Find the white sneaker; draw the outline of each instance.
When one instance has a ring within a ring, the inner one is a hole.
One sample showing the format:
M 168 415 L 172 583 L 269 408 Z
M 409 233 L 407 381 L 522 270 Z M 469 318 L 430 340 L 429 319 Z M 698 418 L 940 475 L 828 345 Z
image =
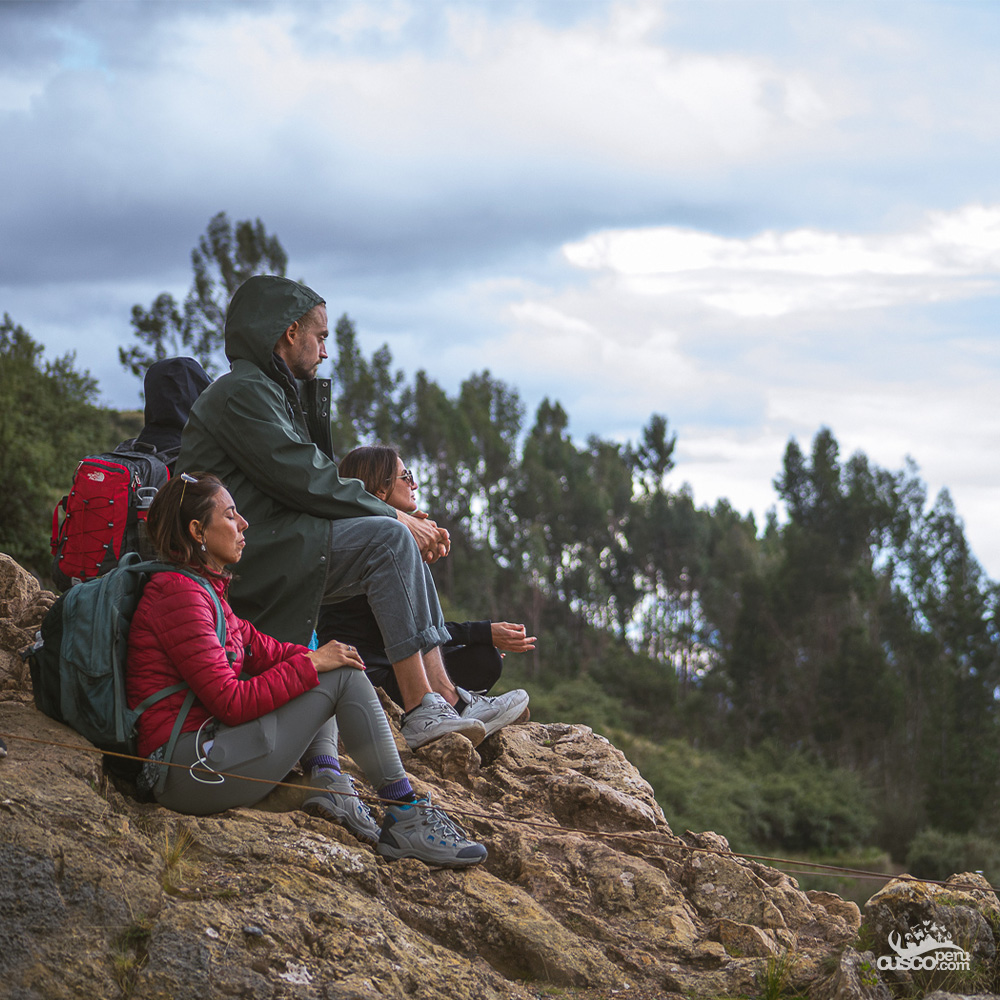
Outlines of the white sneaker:
M 439 693 L 429 692 L 423 696 L 422 703 L 403 716 L 401 733 L 411 749 L 416 749 L 453 732 L 465 736 L 476 746 L 487 736 L 485 725 L 476 717 L 461 717 Z
M 525 690 L 517 689 L 497 697 L 489 697 L 480 692 L 470 692 L 458 686 L 459 696 L 465 704 L 459 711 L 460 718 L 477 718 L 484 724 L 487 737 L 507 725 L 526 722 L 531 714 L 528 708 L 529 696 Z

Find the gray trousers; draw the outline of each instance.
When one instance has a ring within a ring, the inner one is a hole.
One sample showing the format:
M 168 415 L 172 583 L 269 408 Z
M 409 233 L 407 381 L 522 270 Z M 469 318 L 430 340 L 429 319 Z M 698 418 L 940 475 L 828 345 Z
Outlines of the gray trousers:
M 341 730 L 346 748 L 376 791 L 406 776 L 378 696 L 363 672 L 353 668 L 341 668 L 319 674 L 319 685 L 260 718 L 234 727 L 219 726 L 207 757 L 202 751 L 205 740 L 194 733 L 185 733 L 178 739 L 172 762 L 186 766 L 169 768 L 164 792 L 157 798 L 160 804 L 178 813 L 206 816 L 229 808 L 252 805 L 262 799 L 288 774 L 297 761 L 321 755 L 337 756 L 337 723 Z M 265 780 L 245 782 L 238 777 L 219 777 L 190 767 L 205 764 L 213 770 Z
M 450 640 L 431 574 L 409 530 L 396 518 L 372 516 L 333 521 L 328 574 L 322 604 L 330 604 L 362 593 L 366 595 L 383 637 L 387 656 L 392 664 L 418 652 L 424 653 Z

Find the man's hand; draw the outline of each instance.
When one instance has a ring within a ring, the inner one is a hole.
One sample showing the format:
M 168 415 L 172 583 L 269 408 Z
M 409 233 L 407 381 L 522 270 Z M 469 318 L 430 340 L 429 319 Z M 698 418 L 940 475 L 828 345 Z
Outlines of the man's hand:
M 492 622 L 491 627 L 491 633 L 493 644 L 497 649 L 513 652 L 525 652 L 535 649 L 536 637 L 527 637 L 525 625 L 502 622 Z
M 411 514 L 403 512 L 398 512 L 398 518 L 412 533 L 423 558 L 428 563 L 434 563 L 440 558 L 448 555 L 450 551 L 450 536 L 447 530 L 439 526 L 423 511 L 416 511 Z

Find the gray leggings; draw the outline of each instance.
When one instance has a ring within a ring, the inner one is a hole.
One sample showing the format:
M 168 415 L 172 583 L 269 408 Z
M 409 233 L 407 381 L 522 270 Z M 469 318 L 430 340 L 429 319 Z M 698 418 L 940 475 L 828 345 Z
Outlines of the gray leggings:
M 338 722 L 346 748 L 376 790 L 406 777 L 386 718 L 371 683 L 362 671 L 345 667 L 319 674 L 319 685 L 266 715 L 238 726 L 219 726 L 206 761 L 216 771 L 268 780 L 263 781 L 242 781 L 237 777 L 216 778 L 200 770 L 192 772 L 189 766 L 199 761 L 199 749 L 206 741 L 195 733 L 185 733 L 178 739 L 172 760 L 183 767 L 170 767 L 164 790 L 157 798 L 160 804 L 181 814 L 206 815 L 259 802 L 284 778 L 299 759 L 324 755 L 337 756 L 336 735 Z

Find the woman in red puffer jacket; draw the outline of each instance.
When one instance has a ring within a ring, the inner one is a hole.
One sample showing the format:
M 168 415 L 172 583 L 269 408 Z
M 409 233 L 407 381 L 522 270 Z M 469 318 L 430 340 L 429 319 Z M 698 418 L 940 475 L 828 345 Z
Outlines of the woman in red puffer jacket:
M 417 800 L 400 761 L 388 723 L 356 649 L 334 640 L 312 651 L 300 645 L 278 642 L 235 615 L 226 600 L 227 566 L 240 562 L 247 525 L 219 478 L 203 473 L 176 477 L 158 492 L 147 517 L 148 534 L 163 559 L 205 577 L 218 595 L 226 619 L 225 646 L 218 641 L 214 600 L 200 582 L 181 572 L 159 571 L 146 585 L 130 627 L 127 690 L 130 707 L 166 687 L 185 681 L 188 687 L 147 708 L 139 718 L 139 751 L 150 759 L 140 779 L 162 805 L 179 812 L 202 815 L 259 802 L 301 759 L 313 786 L 304 806 L 312 812 L 346 824 L 357 836 L 378 841 L 377 852 L 387 857 L 417 857 L 435 864 L 462 867 L 481 862 L 487 853 L 426 800 Z M 384 799 L 391 800 L 381 832 L 354 790 L 350 777 L 340 773 L 336 741 L 337 723 L 349 752 Z M 188 694 L 195 695 L 163 778 L 156 782 L 170 737 Z

